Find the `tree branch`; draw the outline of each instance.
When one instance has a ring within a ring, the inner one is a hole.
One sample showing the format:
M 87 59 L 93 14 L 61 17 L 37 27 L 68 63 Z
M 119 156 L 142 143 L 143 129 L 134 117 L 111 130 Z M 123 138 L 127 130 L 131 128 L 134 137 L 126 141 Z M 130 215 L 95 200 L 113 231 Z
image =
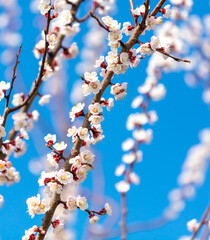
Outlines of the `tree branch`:
M 147 16 L 148 16 L 150 4 L 150 0 L 147 0 L 145 4 L 145 12 L 139 25 L 143 28 L 145 28 L 146 20 Z
M 121 49 L 119 55 L 123 52 L 129 51 L 136 43 L 136 42 L 141 34 L 145 30 L 146 26 L 138 25 L 134 30 L 127 43 L 125 43 L 125 47 Z M 101 84 L 101 90 L 94 97 L 91 103 L 91 104 L 98 103 L 99 103 L 102 96 L 105 90 L 110 84 L 112 77 L 114 76 L 114 72 L 110 71 L 107 71 Z M 70 159 L 75 157 L 79 154 L 81 146 L 83 141 L 79 138 L 77 138 L 72 149 L 70 154 L 67 159 L 67 161 L 65 161 L 63 169 L 66 171 L 70 171 L 70 170 L 71 164 L 70 166 L 69 161 Z M 54 212 L 56 208 L 56 206 L 54 209 L 54 205 L 53 205 L 48 212 L 46 212 L 40 228 L 40 230 L 44 230 L 46 234 L 52 220 L 53 214 L 52 212 Z M 90 130 L 90 124 L 89 120 L 88 120 L 91 115 L 90 111 L 87 111 L 89 112 L 85 115 L 82 127 L 87 129 Z M 36 240 L 43 240 L 45 236 L 38 233 L 37 237 L 36 235 Z M 56 198 L 60 198 L 60 195 L 56 193 L 52 198 L 52 202 L 55 202 Z
M 5 115 L 7 119 L 8 114 L 15 111 L 20 110 L 18 109 L 22 108 L 21 112 L 28 112 L 28 111 L 30 107 L 37 95 L 39 91 L 39 89 L 43 82 L 41 77 L 40 79 L 40 73 L 38 77 L 33 83 L 31 89 L 28 96 L 23 103 L 19 106 L 12 108 L 11 109 L 9 113 L 8 108 L 5 114 Z M 58 52 L 61 49 L 63 40 L 64 40 L 65 36 L 61 34 L 59 34 L 57 38 L 57 42 L 55 46 L 51 52 L 48 52 L 47 64 L 48 63 L 51 67 L 52 65 L 52 63 Z M 79 7 L 84 0 L 80 0 L 76 3 L 78 4 L 72 4 L 71 15 L 72 13 L 73 18 L 71 23 L 69 24 L 72 25 L 75 20 L 75 15 L 77 12 Z M 10 131 L 7 138 L 10 141 L 14 139 L 17 133 L 13 127 Z M 0 158 L 4 158 L 5 156 L 6 155 L 1 152 L 0 153 Z M 0 148 L 2 145 L 2 143 L 0 139 Z M 96 7 L 93 7 L 92 11 L 93 9 L 95 12 Z M 88 15 L 85 20 L 89 17 Z M 5 119 L 5 123 L 6 125 L 6 121 Z

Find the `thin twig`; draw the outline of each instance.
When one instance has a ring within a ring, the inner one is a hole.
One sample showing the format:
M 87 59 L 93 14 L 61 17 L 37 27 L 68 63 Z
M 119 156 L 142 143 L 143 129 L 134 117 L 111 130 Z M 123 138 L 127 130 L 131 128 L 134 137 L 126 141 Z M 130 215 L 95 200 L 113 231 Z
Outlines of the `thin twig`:
M 16 55 L 16 60 L 15 64 L 13 68 L 13 72 L 11 84 L 9 92 L 7 96 L 5 96 L 6 98 L 6 109 L 9 105 L 9 102 L 11 94 L 13 88 L 14 82 L 16 78 L 16 70 L 17 66 L 20 62 L 19 61 L 19 56 L 21 51 L 22 45 L 22 43 L 19 47 L 18 53 Z
M 66 159 L 63 155 L 63 154 L 55 150 L 51 145 L 47 144 L 45 145 L 50 149 L 56 154 L 57 154 L 59 158 L 64 160 L 65 162 L 66 160 Z
M 43 55 L 40 69 L 39 74 L 37 78 L 34 82 L 34 87 L 33 89 L 25 99 L 21 105 L 11 108 L 9 112 L 13 112 L 18 110 L 24 106 L 31 100 L 35 93 L 38 94 L 38 88 L 42 81 L 43 73 L 44 75 L 44 70 L 47 54 L 49 44 L 47 40 L 47 35 L 49 31 L 50 21 L 51 21 L 50 14 L 51 10 L 49 10 L 48 13 L 47 20 L 47 24 L 45 32 L 45 46 Z
M 171 55 L 168 53 L 164 52 L 161 48 L 157 48 L 156 51 L 164 55 L 173 59 L 178 62 L 182 62 L 191 63 L 191 61 L 186 59 L 182 59 Z
M 85 16 L 81 18 L 76 18 L 78 17 L 74 16 L 75 21 L 79 23 L 81 23 L 85 21 L 91 16 L 90 12 L 92 13 L 95 12 L 96 8 L 97 10 L 97 6 L 94 2 L 93 5 L 90 11 L 89 10 L 88 12 Z
M 95 15 L 90 11 L 89 11 L 91 18 L 92 16 L 95 20 L 96 18 L 96 20 L 98 23 L 98 25 L 107 31 L 110 32 L 110 30 L 102 24 L 96 15 Z
M 160 0 L 159 2 L 149 16 L 155 16 L 160 10 L 166 1 L 167 0 Z
M 171 55 L 171 54 L 164 52 L 165 51 L 161 48 L 157 48 L 156 51 L 164 55 L 173 59 L 178 62 L 182 62 L 191 63 L 191 61 L 186 59 L 179 58 Z M 140 41 L 136 41 L 141 45 L 141 44 L 145 44 L 144 43 Z
M 133 0 L 129 0 L 131 8 L 130 11 L 131 9 L 131 13 L 133 18 L 134 26 L 136 27 L 137 26 L 137 22 L 138 18 L 134 16 L 134 13 L 133 15 L 132 10 L 134 10 L 134 5 Z
M 193 233 L 192 238 L 191 236 L 191 240 L 194 240 L 200 230 L 205 223 L 206 219 L 208 216 L 210 212 L 210 204 L 209 204 L 202 217 L 200 223 L 198 227 Z

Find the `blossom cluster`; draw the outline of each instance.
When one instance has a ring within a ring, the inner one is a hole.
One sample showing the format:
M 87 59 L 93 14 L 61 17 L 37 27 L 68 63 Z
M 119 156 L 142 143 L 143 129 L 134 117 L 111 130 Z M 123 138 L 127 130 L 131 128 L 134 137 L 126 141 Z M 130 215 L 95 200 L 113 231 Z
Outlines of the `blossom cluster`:
M 2 100 L 5 96 L 6 91 L 10 88 L 10 83 L 8 82 L 7 84 L 5 81 L 1 81 L 0 84 L 0 100 Z
M 205 178 L 205 167 L 207 166 L 209 154 L 207 149 L 209 130 L 207 128 L 201 132 L 201 143 L 191 149 L 187 158 L 183 166 L 183 170 L 178 179 L 178 183 L 181 188 L 173 189 L 169 194 L 170 205 L 164 210 L 164 217 L 169 220 L 176 218 L 185 206 L 185 201 L 190 198 L 195 194 L 195 186 L 202 184 Z M 178 56 L 182 56 L 184 52 L 187 55 L 185 42 L 188 41 L 196 42 L 201 36 L 201 24 L 196 17 L 190 20 L 189 18 L 188 28 L 185 23 L 184 25 L 175 24 L 171 21 L 167 21 L 156 29 L 156 37 L 151 37 L 162 43 L 157 45 L 157 49 L 164 53 L 168 53 L 172 52 L 177 54 Z M 163 54 L 156 52 L 151 57 L 147 69 L 148 76 L 146 82 L 148 83 L 138 89 L 138 91 L 149 93 L 149 98 L 151 98 L 155 101 L 161 99 L 165 94 L 165 87 L 161 84 L 156 85 L 154 93 L 149 92 L 152 85 L 153 87 L 153 82 L 158 82 L 164 72 L 174 71 L 178 66 L 177 62 L 169 58 Z M 172 5 L 170 19 L 182 22 L 183 20 L 187 22 L 187 18 L 191 5 L 190 1 L 178 2 L 180 1 L 171 0 Z M 143 99 L 141 97 L 137 97 L 132 104 L 134 108 L 143 103 Z M 185 68 L 184 69 L 189 71 L 197 65 L 195 64 L 178 65 Z M 193 81 L 193 75 L 187 74 L 186 79 L 190 86 Z M 206 29 L 209 29 L 208 21 L 205 21 Z M 151 41 L 145 44 L 151 48 Z M 194 58 L 198 60 L 198 64 L 202 62 L 196 57 Z M 195 27 L 189 26 L 192 22 Z
M 57 217 L 59 218 L 54 219 L 51 224 L 52 224 L 53 229 L 53 233 L 57 235 L 58 234 L 64 229 L 64 221 L 61 217 Z
M 14 126 L 13 129 L 17 132 L 17 136 L 12 140 L 8 140 L 2 141 L 1 153 L 4 157 L 0 161 L 1 161 L 0 176 L 0 183 L 2 186 L 5 182 L 8 186 L 9 185 L 15 182 L 19 182 L 20 178 L 19 172 L 17 172 L 15 168 L 12 165 L 11 161 L 8 160 L 12 153 L 15 158 L 16 158 L 23 155 L 26 151 L 27 146 L 25 140 L 29 139 L 28 131 L 32 129 L 34 122 L 38 120 L 39 114 L 37 110 L 35 110 L 32 112 L 27 114 L 23 112 L 17 112 L 12 115 L 12 118 L 14 122 Z M 5 128 L 1 125 L 0 126 L 0 138 L 5 138 L 6 134 Z M 3 123 L 3 116 L 0 122 Z
M 148 76 L 145 81 L 142 85 L 138 87 L 138 92 L 141 94 L 135 98 L 131 104 L 132 108 L 137 109 L 141 109 L 141 112 L 134 113 L 129 115 L 127 121 L 126 126 L 129 131 L 133 131 L 133 138 L 129 138 L 122 143 L 122 147 L 123 151 L 128 152 L 122 156 L 122 163 L 117 168 L 114 175 L 118 176 L 125 175 L 125 180 L 121 181 L 116 184 L 116 188 L 120 193 L 127 192 L 130 188 L 130 183 L 139 184 L 141 180 L 137 174 L 130 170 L 135 163 L 135 162 L 142 161 L 142 157 L 143 153 L 138 150 L 139 146 L 144 143 L 149 144 L 153 138 L 153 134 L 152 129 L 144 129 L 147 124 L 154 124 L 158 119 L 157 113 L 154 111 L 149 111 L 148 107 L 151 100 L 158 101 L 162 99 L 166 95 L 166 90 L 163 84 L 159 83 L 161 75 L 160 69 L 164 66 L 168 64 L 168 61 L 165 61 L 165 54 L 162 59 L 159 53 L 154 53 L 157 49 L 164 53 L 169 53 L 171 45 L 168 45 L 168 41 L 170 43 L 171 37 L 164 38 L 160 38 L 161 42 L 159 39 L 160 35 L 157 36 L 152 36 L 150 41 L 144 44 L 140 42 L 140 47 L 136 50 L 142 55 L 148 55 L 153 54 L 149 62 L 149 65 L 147 70 Z M 162 21 L 162 17 L 154 18 L 156 17 L 150 17 L 146 19 L 147 30 L 155 29 Z M 138 8 L 132 11 L 133 16 L 138 20 L 139 16 L 145 13 L 145 6 L 143 5 Z M 170 5 L 168 5 L 160 11 L 166 19 L 171 15 Z M 169 33 L 166 31 L 170 28 L 167 27 L 167 30 L 165 30 L 165 37 Z M 160 30 L 164 28 L 162 24 Z M 127 170 L 125 164 L 129 165 L 128 166 Z
M 0 160 L 0 185 L 4 185 L 6 183 L 8 185 L 12 185 L 10 184 L 16 183 L 20 181 L 20 176 L 18 171 L 13 167 L 12 168 L 12 163 L 6 159 L 2 159 L 4 160 Z
M 210 34 L 210 14 L 206 14 L 202 19 L 197 16 L 191 16 L 180 28 L 182 38 L 185 44 L 189 46 L 188 54 L 190 54 L 190 58 L 192 63 L 190 67 L 183 69 L 186 70 L 185 78 L 185 81 L 189 87 L 194 87 L 198 85 L 201 85 L 204 89 L 202 96 L 204 103 L 210 105 L 210 90 L 209 85 L 210 77 L 210 56 L 209 52 L 210 46 L 209 40 Z
M 196 187 L 200 186 L 204 182 L 206 174 L 207 167 L 209 163 L 210 153 L 209 149 L 210 143 L 210 129 L 203 129 L 199 135 L 201 143 L 191 147 L 185 160 L 182 166 L 182 170 L 177 179 L 179 187 L 171 190 L 168 195 L 169 202 L 169 206 L 164 210 L 164 216 L 168 219 L 172 219 L 177 218 L 179 214 L 185 207 L 185 203 L 187 199 L 191 199 L 196 193 Z
M 120 40 L 123 38 L 123 34 L 128 35 L 126 31 L 125 30 L 126 26 L 124 25 L 122 29 L 120 29 L 121 27 L 121 23 L 120 23 L 109 16 L 104 16 L 106 17 L 102 17 L 102 20 L 105 25 L 105 26 L 109 32 L 108 37 L 108 45 L 110 46 L 111 50 L 106 57 L 102 56 L 97 60 L 95 66 L 96 68 L 101 67 L 101 71 L 100 76 L 104 77 L 106 72 L 108 71 L 112 71 L 116 74 L 125 73 L 126 69 L 130 67 L 137 67 L 140 61 L 141 57 L 141 55 L 137 55 L 138 52 L 137 49 L 132 49 L 128 52 L 123 52 L 120 54 L 118 54 L 118 50 L 123 44 L 124 43 Z M 130 23 L 130 28 L 132 28 L 129 35 L 131 34 L 133 29 Z
M 133 113 L 128 116 L 126 126 L 129 131 L 132 131 L 132 138 L 128 138 L 122 143 L 122 147 L 123 151 L 127 152 L 122 157 L 122 163 L 117 168 L 115 172 L 115 176 L 120 176 L 124 175 L 126 179 L 117 183 L 116 186 L 117 191 L 122 192 L 120 193 L 127 192 L 130 188 L 130 184 L 139 184 L 140 180 L 139 176 L 135 172 L 128 170 L 137 162 L 141 162 L 142 160 L 143 154 L 141 150 L 138 150 L 139 146 L 143 144 L 150 144 L 152 140 L 153 136 L 153 132 L 151 128 L 147 128 L 146 125 L 148 124 L 150 125 L 155 123 L 158 119 L 157 112 L 152 110 L 150 111 L 148 110 L 149 104 L 151 100 L 158 101 L 164 98 L 166 91 L 164 85 L 160 83 L 156 78 L 148 77 L 143 84 L 139 86 L 138 91 L 140 95 L 136 97 L 133 101 L 131 105 L 133 109 L 139 109 L 142 111 L 140 112 Z M 126 163 L 128 167 L 126 170 Z
M 94 144 L 100 141 L 104 138 L 103 131 L 101 127 L 101 122 L 105 119 L 102 115 L 103 109 L 103 107 L 106 107 L 109 112 L 110 108 L 114 105 L 114 102 L 112 98 L 107 99 L 109 100 L 101 99 L 100 103 L 98 103 L 90 104 L 88 108 L 89 112 L 89 119 L 88 119 L 91 125 L 90 129 L 85 128 L 81 127 L 78 130 L 74 125 L 73 127 L 68 129 L 67 137 L 72 137 L 72 141 L 75 142 L 78 137 L 83 141 L 82 147 L 83 146 L 84 146 L 88 147 L 91 143 Z M 85 116 L 84 111 L 85 104 L 83 103 L 79 103 L 75 106 L 71 108 L 73 109 L 71 110 L 69 115 L 72 121 L 81 116 Z M 96 73 L 94 72 L 92 73 L 86 73 L 87 76 L 87 74 L 92 75 Z M 90 130 L 90 135 L 89 133 Z
M 27 202 L 29 215 L 30 214 L 33 218 L 35 214 L 44 214 L 49 208 L 49 199 L 53 193 L 61 194 L 64 187 L 69 184 L 77 184 L 85 180 L 87 173 L 89 169 L 93 168 L 94 159 L 94 155 L 90 150 L 86 150 L 81 152 L 77 157 L 69 159 L 70 168 L 67 172 L 63 169 L 56 171 L 47 172 L 43 171 L 40 178 L 38 182 L 40 186 L 45 186 L 44 192 L 47 193 L 47 198 L 41 200 L 39 194 L 35 197 L 28 198 Z M 98 221 L 99 219 L 93 211 L 87 210 L 88 206 L 87 199 L 84 197 L 79 196 L 75 197 L 72 195 L 67 198 L 67 201 L 63 202 L 64 208 L 64 213 L 70 213 L 78 208 L 83 211 L 87 211 L 89 213 L 90 223 L 92 224 Z M 55 168 L 59 168 L 58 164 L 61 158 L 61 156 L 66 160 L 62 155 L 64 150 L 68 146 L 64 142 L 56 143 L 56 135 L 49 134 L 43 139 L 46 141 L 47 145 L 52 151 L 52 153 L 48 154 L 48 160 Z M 60 233 L 64 226 L 64 222 L 60 219 L 56 219 L 52 223 L 53 228 L 55 233 Z M 110 216 L 112 212 L 111 207 L 107 202 L 104 207 L 99 213 L 99 215 L 105 215 L 106 213 Z M 80 128 L 78 132 L 78 138 L 86 140 L 87 136 L 87 132 Z
M 68 197 L 66 202 L 64 202 L 64 213 L 67 214 L 71 213 L 78 208 L 83 211 L 87 211 L 88 212 L 89 216 L 89 220 L 90 224 L 92 224 L 96 223 L 99 219 L 99 218 L 100 217 L 96 216 L 95 212 L 88 210 L 88 205 L 87 200 L 85 197 L 81 197 L 80 195 L 76 197 L 74 196 L 70 196 Z M 100 212 L 97 212 L 98 215 L 104 215 L 107 214 L 111 216 L 112 214 L 112 207 L 108 204 L 110 203 L 106 203 L 104 207 Z
M 71 11 L 73 5 L 65 1 L 64 0 L 60 1 L 56 0 L 52 2 L 48 0 L 40 0 L 38 8 L 42 15 L 48 16 L 53 10 L 53 14 L 51 16 L 52 26 L 49 33 L 47 34 L 46 38 L 48 45 L 49 51 L 54 49 L 56 45 L 59 41 L 59 36 L 61 35 L 67 37 L 72 37 L 76 35 L 80 30 L 80 25 L 77 21 L 76 23 Z M 78 53 L 78 48 L 76 42 L 74 42 L 68 47 L 63 47 L 61 52 L 55 57 L 51 66 L 47 63 L 45 63 L 44 73 L 43 80 L 47 80 L 50 76 L 51 77 L 54 71 L 58 71 L 60 69 L 62 60 L 65 59 L 71 59 L 76 57 Z M 93 1 L 94 8 L 100 13 L 98 14 L 103 14 L 109 11 L 114 5 L 115 1 L 103 0 Z M 36 45 L 34 49 L 34 55 L 38 60 L 44 51 L 45 47 L 45 35 L 43 32 L 42 38 Z M 74 1 L 74 5 L 78 3 L 78 1 Z
M 41 197 L 40 194 L 37 194 L 37 197 L 33 196 L 35 197 L 28 198 L 26 202 L 28 207 L 28 211 L 32 218 L 36 215 L 34 214 L 43 214 L 47 211 L 49 210 L 49 202 L 45 199 L 41 200 L 40 197 Z
M 28 120 L 27 118 L 28 121 L 22 122 L 19 120 L 20 118 L 16 122 L 16 127 L 17 131 L 20 130 L 18 136 L 16 136 L 14 140 L 11 141 L 7 140 L 3 142 L 2 149 L 2 153 L 6 155 L 8 157 L 13 153 L 16 158 L 24 154 L 26 150 L 26 143 L 23 139 L 28 140 L 29 138 L 28 134 L 25 128 L 24 129 L 25 125 L 23 128 L 17 129 L 21 126 L 24 126 L 21 124 L 33 124 L 33 119 L 28 117 L 27 116 Z M 20 126 L 17 127 L 17 124 L 18 125 Z M 18 115 L 19 114 L 15 115 L 18 116 Z
M 52 14 L 50 17 L 52 22 L 49 33 L 45 36 L 44 32 L 41 34 L 42 38 L 35 46 L 33 51 L 36 58 L 39 59 L 43 53 L 45 49 L 45 44 L 46 46 L 45 40 L 47 41 L 48 51 L 52 51 L 59 42 L 59 36 L 62 35 L 66 37 L 72 37 L 76 35 L 80 30 L 80 24 L 74 22 L 73 17 L 71 11 L 72 6 L 65 1 L 58 1 L 56 0 L 53 2 L 46 0 L 40 0 L 38 7 L 42 15 L 48 16 L 48 14 Z M 51 64 L 48 64 L 48 62 L 45 62 L 44 69 L 44 73 L 42 79 L 45 81 L 61 68 L 62 60 L 67 59 L 71 59 L 76 57 L 78 53 L 78 48 L 76 42 L 73 42 L 70 46 L 61 48 L 62 49 L 53 60 Z M 41 66 L 41 61 L 40 64 Z
M 38 182 L 40 186 L 45 186 L 45 192 L 49 194 L 50 197 L 51 195 L 51 193 L 56 192 L 59 194 L 60 194 L 62 190 L 64 185 L 68 185 L 67 184 L 72 182 L 73 178 L 73 177 L 72 173 L 65 171 L 62 169 L 58 170 L 60 171 L 54 171 L 47 173 L 44 170 L 41 174 L 41 176 Z
M 71 158 L 69 161 L 69 162 L 71 166 L 71 170 L 74 176 L 74 180 L 77 184 L 83 182 L 86 178 L 89 171 L 89 170 L 95 168 L 93 167 L 94 161 L 94 155 L 91 151 L 87 150 L 84 151 L 80 153 L 81 154 L 75 157 L 76 158 Z
M 22 238 L 22 240 L 33 240 L 35 239 L 35 235 L 36 233 L 40 233 L 42 235 L 46 234 L 44 233 L 46 232 L 42 230 L 42 231 L 40 230 L 38 226 L 34 225 L 33 227 L 27 230 L 25 230 L 25 234 Z

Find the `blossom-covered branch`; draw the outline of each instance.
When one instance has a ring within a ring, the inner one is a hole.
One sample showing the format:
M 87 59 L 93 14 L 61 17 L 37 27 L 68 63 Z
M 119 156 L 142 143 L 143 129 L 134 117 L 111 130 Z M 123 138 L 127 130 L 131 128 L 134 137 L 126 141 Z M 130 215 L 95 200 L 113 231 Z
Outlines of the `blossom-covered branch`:
M 94 107 L 94 111 L 93 113 L 91 109 L 85 114 L 85 116 L 83 112 L 83 107 L 82 106 L 77 109 L 79 110 L 73 110 L 77 114 L 74 116 L 78 117 L 80 116 L 84 115 L 84 117 L 84 121 L 81 131 L 83 129 L 88 131 L 83 131 L 85 135 L 90 129 L 93 133 L 98 131 L 97 130 L 96 128 L 95 130 L 90 128 L 90 120 L 89 120 L 91 116 L 99 111 L 98 106 L 95 105 L 100 104 L 100 103 L 102 95 L 105 89 L 110 85 L 111 79 L 116 71 L 114 67 L 114 69 L 110 71 L 110 70 L 106 71 L 105 74 L 104 78 L 100 86 L 100 88 L 99 92 L 95 95 L 91 104 L 91 105 L 96 106 Z M 138 39 L 142 32 L 146 29 L 145 20 L 143 20 L 133 31 L 133 32 L 127 43 L 123 46 L 119 54 L 120 57 L 122 55 L 121 54 L 125 53 L 131 49 L 136 43 Z M 50 225 L 51 219 L 60 199 L 59 200 L 60 196 L 58 193 L 54 193 L 51 201 L 51 205 L 50 210 L 46 212 L 41 226 L 40 229 L 46 232 Z M 79 154 L 80 153 L 80 149 L 84 141 L 83 138 L 81 140 L 81 135 L 79 135 L 74 142 L 74 146 L 72 149 L 71 153 L 67 159 L 69 160 L 72 159 L 76 158 Z M 71 164 L 67 161 L 65 161 L 63 170 L 67 172 L 72 168 L 72 164 Z M 116 30 L 112 30 L 112 24 L 109 20 L 109 22 L 105 21 L 106 24 L 111 30 L 110 34 L 116 34 Z M 38 234 L 36 238 L 37 239 L 43 239 L 44 236 L 39 233 Z M 87 87 L 88 86 L 93 81 L 91 75 L 91 82 L 89 79 Z M 96 88 L 98 86 L 92 85 L 92 87 Z M 154 9 L 151 15 L 156 12 Z M 101 64 L 99 65 L 104 66 L 106 65 Z M 164 3 L 162 0 L 162 4 Z M 95 76 L 94 74 L 93 77 Z
M 74 25 L 73 25 L 76 20 L 75 16 L 83 0 L 79 0 L 74 4 L 73 4 L 71 9 L 64 11 L 68 18 L 64 25 L 67 24 L 66 28 L 70 28 L 63 31 L 56 33 L 56 41 L 53 40 L 54 32 L 48 34 L 50 26 L 50 21 L 57 17 L 55 14 L 50 16 L 51 9 L 51 5 L 49 1 L 44 1 L 39 5 L 41 10 L 41 4 L 47 4 L 47 10 L 48 11 L 44 10 L 43 14 L 46 14 L 47 18 L 47 24 L 45 32 L 44 30 L 45 35 L 44 46 L 36 50 L 43 55 L 42 61 L 39 74 L 37 78 L 32 85 L 31 89 L 27 97 L 23 97 L 23 101 L 15 107 L 9 108 L 5 110 L 4 119 L 4 125 L 5 127 L 7 117 L 10 113 L 14 112 L 22 108 L 21 113 L 27 113 L 31 105 L 38 94 L 40 88 L 42 84 L 46 79 L 42 77 L 49 77 L 51 73 L 55 70 L 56 65 L 59 64 L 54 60 L 59 50 L 63 48 L 62 43 L 65 37 L 69 35 L 67 31 L 71 30 L 70 36 L 74 34 L 73 31 L 77 31 L 76 29 L 74 30 Z M 7 139 L 10 141 L 14 140 L 15 137 L 18 132 L 14 127 L 9 133 Z M 67 47 L 64 52 L 64 55 L 69 55 L 68 58 L 73 58 L 76 53 L 72 52 L 76 50 L 72 48 L 67 49 Z M 92 11 L 94 11 L 102 6 L 95 3 L 93 3 Z M 65 6 L 65 2 L 62 2 L 61 6 L 55 4 L 54 9 L 59 11 L 59 7 Z M 50 52 L 49 49 L 50 41 L 54 41 L 54 46 Z M 5 157 L 5 153 L 0 153 L 1 158 Z M 85 21 L 89 16 L 88 16 L 83 20 Z M 72 25 L 72 31 L 71 27 Z M 48 58 L 47 56 L 48 53 Z

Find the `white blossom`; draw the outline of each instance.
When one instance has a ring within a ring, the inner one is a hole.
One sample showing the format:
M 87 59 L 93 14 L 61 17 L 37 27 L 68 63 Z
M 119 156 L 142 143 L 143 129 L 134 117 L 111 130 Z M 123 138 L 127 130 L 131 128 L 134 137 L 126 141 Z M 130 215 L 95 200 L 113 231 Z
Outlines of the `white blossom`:
M 90 104 L 89 106 L 89 110 L 91 114 L 96 115 L 96 114 L 100 114 L 103 110 L 100 104 L 101 103 L 93 103 L 95 104 Z
M 139 185 L 140 183 L 140 178 L 136 173 L 132 172 L 129 174 L 129 178 L 130 182 L 136 185 Z
M 51 135 L 53 134 L 47 134 L 44 138 L 45 141 L 49 144 L 54 144 L 56 141 L 56 135 L 55 134 Z
M 77 206 L 81 209 L 79 210 L 85 211 L 88 207 L 87 199 L 84 197 L 78 196 L 77 199 Z
M 154 51 L 158 48 L 160 47 L 160 41 L 159 40 L 156 36 L 152 36 L 151 39 L 150 46 L 151 44 L 151 49 Z
M 152 141 L 153 135 L 152 129 L 146 129 L 148 130 L 141 129 L 137 129 L 139 130 L 135 130 L 133 133 L 133 136 L 136 140 L 140 142 L 144 142 L 148 144 Z
M 18 106 L 22 104 L 24 99 L 24 94 L 22 93 L 18 93 L 13 95 L 12 103 L 14 106 Z
M 76 106 L 72 107 L 71 111 L 69 115 L 71 119 L 72 123 L 75 119 L 75 117 L 78 117 L 82 115 L 83 114 L 83 110 L 85 105 L 84 103 L 78 103 Z
M 199 224 L 196 219 L 193 219 L 188 222 L 187 223 L 187 229 L 192 232 L 192 231 L 196 231 L 198 228 Z
M 125 193 L 129 191 L 130 187 L 130 184 L 125 181 L 121 181 L 115 184 L 115 186 L 116 190 L 121 193 Z
M 168 19 L 170 17 L 171 13 L 170 5 L 169 4 L 165 6 L 162 10 L 163 17 L 164 17 Z
M 69 183 L 73 180 L 73 176 L 72 173 L 71 173 L 67 171 L 63 171 L 65 170 L 61 169 L 57 172 L 57 176 L 58 180 L 60 183 L 65 185 Z
M 52 1 L 48 0 L 40 0 L 40 2 L 38 6 L 38 10 L 40 11 L 42 15 L 45 15 L 49 11 L 51 7 L 50 2 Z
M 132 102 L 131 107 L 135 109 L 141 106 L 143 102 L 144 99 L 143 96 L 139 95 L 141 96 L 138 96 L 135 98 L 134 99 Z
M 108 28 L 112 31 L 116 31 L 120 30 L 120 26 L 121 24 L 116 21 L 118 20 L 112 20 L 114 19 L 109 16 L 104 16 L 106 17 L 102 17 L 102 20 Z
M 89 137 L 88 129 L 86 128 L 80 127 L 78 130 L 78 135 L 81 140 L 87 140 Z
M 112 208 L 109 203 L 106 203 L 105 206 L 106 213 L 111 216 L 112 214 Z
M 39 103 L 38 101 L 39 105 L 41 105 L 42 106 L 49 103 L 51 96 L 50 94 L 45 94 L 47 95 L 42 95 L 40 98 Z
M 145 13 L 145 5 L 142 5 L 136 8 L 137 9 L 131 10 L 131 11 L 133 15 L 139 17 L 137 16 L 141 16 L 140 15 Z
M 68 144 L 63 141 L 59 142 L 61 143 L 56 143 L 52 146 L 58 151 L 64 151 L 62 150 L 66 149 L 67 145 Z
M 99 217 L 97 216 L 91 216 L 89 220 L 90 225 L 91 224 L 95 224 L 97 221 L 98 223 Z
M 49 205 L 47 201 L 45 199 L 41 200 L 40 198 L 40 194 L 37 194 L 37 197 L 34 197 L 28 198 L 26 202 L 28 206 L 28 211 L 32 218 L 33 218 L 35 214 L 42 214 L 46 213 L 47 210 L 48 212 L 49 206 Z
M 72 19 L 72 17 L 71 12 L 68 10 L 63 10 L 60 15 L 60 20 L 61 18 L 60 22 L 61 20 L 62 25 L 66 25 L 70 23 Z
M 10 83 L 9 82 L 7 83 L 3 81 L 1 81 L 0 84 L 0 99 L 1 101 L 4 97 L 6 92 L 10 87 Z
M 82 162 L 89 164 L 93 164 L 94 163 L 94 159 L 95 155 L 90 151 L 88 150 L 84 150 L 86 151 L 81 152 L 80 156 L 81 155 Z
M 71 212 L 77 209 L 77 198 L 73 196 L 69 196 L 66 203 L 67 206 L 69 211 Z
M 166 93 L 166 90 L 163 84 L 158 84 L 157 86 L 153 87 L 149 94 L 151 98 L 155 101 L 158 101 L 164 98 Z
M 124 22 L 123 25 L 122 32 L 125 33 L 126 36 L 128 36 L 132 34 L 134 28 L 131 24 L 130 22 Z
M 125 168 L 126 170 L 125 164 L 122 164 L 122 163 L 116 168 L 115 173 L 116 176 L 120 176 L 124 174 L 125 172 Z

